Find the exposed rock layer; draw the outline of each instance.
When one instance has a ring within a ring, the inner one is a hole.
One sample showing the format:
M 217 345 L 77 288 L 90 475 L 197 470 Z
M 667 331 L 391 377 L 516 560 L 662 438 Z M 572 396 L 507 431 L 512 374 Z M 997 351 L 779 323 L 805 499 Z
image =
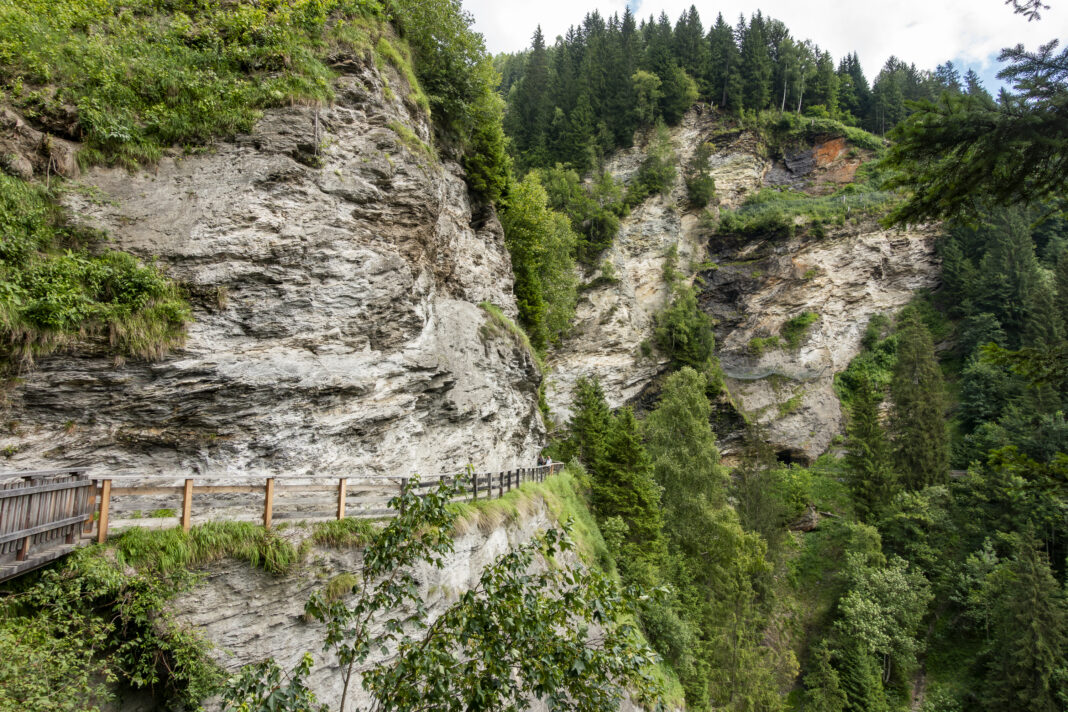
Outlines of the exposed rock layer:
M 492 210 L 473 207 L 458 164 L 439 160 L 427 146 L 432 137 L 427 117 L 388 89 L 374 66 L 350 65 L 337 84 L 337 102 L 329 108 L 295 107 L 267 112 L 252 134 L 218 146 L 206 156 L 165 158 L 153 172 L 92 169 L 68 199 L 74 215 L 108 232 L 117 247 L 158 262 L 188 286 L 197 307 L 185 347 L 157 363 L 129 362 L 123 365 L 84 351 L 45 358 L 10 393 L 6 418 L 13 433 L 0 444 L 15 452 L 8 467 L 35 468 L 87 461 L 97 470 L 176 474 L 390 474 L 454 472 L 470 461 L 483 471 L 530 463 L 543 434 L 536 405 L 537 369 L 527 353 L 510 340 L 479 329 L 486 317 L 477 304 L 489 300 L 515 316 L 511 269 L 500 226 Z M 390 70 L 389 85 L 398 89 L 404 81 Z
M 745 130 L 725 131 L 713 113 L 690 112 L 672 134 L 679 175 L 669 195 L 654 197 L 627 216 L 616 241 L 603 258 L 621 280 L 586 291 L 579 302 L 576 329 L 551 358 L 549 402 L 557 419 L 568 418 L 573 384 L 581 376 L 598 376 L 611 406 L 633 402 L 645 407 L 667 362 L 655 351 L 639 345 L 652 342 L 655 316 L 670 296 L 662 275 L 665 255 L 673 245 L 677 250 L 680 271 L 699 271 L 700 305 L 717 320 L 717 353 L 722 362 L 733 403 L 769 428 L 769 437 L 785 459 L 810 460 L 825 450 L 842 428 L 843 418 L 832 380 L 859 351 L 861 335 L 871 314 L 892 312 L 907 303 L 917 289 L 934 287 L 938 278 L 933 229 L 891 233 L 870 222 L 829 229 L 827 238 L 731 241 L 710 233 L 693 211 L 686 211 L 683 169 L 701 142 L 711 141 L 715 149 L 708 163 L 721 208 L 734 208 L 763 185 L 786 185 L 822 195 L 852 180 L 864 154 L 833 138 L 774 160 L 767 158 L 758 138 Z M 750 339 L 776 335 L 785 321 L 810 309 L 820 315 L 797 351 L 773 349 L 757 357 L 749 354 Z M 630 179 L 645 156 L 640 145 L 615 157 L 607 167 L 617 178 Z M 737 427 L 738 417 L 721 418 L 725 427 Z

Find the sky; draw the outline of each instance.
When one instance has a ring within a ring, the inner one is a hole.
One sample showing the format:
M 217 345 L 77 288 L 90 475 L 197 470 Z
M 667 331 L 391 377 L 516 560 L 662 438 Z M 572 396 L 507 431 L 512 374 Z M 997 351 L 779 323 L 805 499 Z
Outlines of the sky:
M 692 4 L 696 6 L 707 29 L 720 11 L 733 26 L 741 12 L 748 16 L 757 9 L 785 23 L 795 38 L 810 39 L 838 59 L 855 50 L 870 81 L 889 57 L 894 55 L 923 69 L 932 69 L 949 59 L 963 71 L 973 67 L 985 81 L 988 89 L 996 90 L 997 55 L 1001 48 L 1021 43 L 1032 50 L 1052 39 L 1068 42 L 1068 0 L 1045 0 L 1052 8 L 1043 12 L 1041 20 L 1030 22 L 999 0 L 724 0 L 697 2 L 690 0 L 629 0 L 632 10 L 639 19 L 665 11 L 673 22 Z M 527 48 L 536 25 L 541 25 L 548 43 L 589 12 L 597 10 L 606 15 L 625 10 L 628 0 L 462 0 L 465 8 L 475 17 L 475 29 L 483 34 L 490 53 L 518 51 Z

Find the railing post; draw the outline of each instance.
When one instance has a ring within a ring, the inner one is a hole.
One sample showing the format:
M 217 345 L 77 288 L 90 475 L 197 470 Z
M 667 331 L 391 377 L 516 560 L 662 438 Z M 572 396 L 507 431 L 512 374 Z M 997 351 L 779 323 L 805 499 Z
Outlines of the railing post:
M 478 500 L 478 474 L 473 472 L 472 473 L 472 482 L 473 500 Z
M 273 513 L 274 477 L 270 477 L 266 479 L 264 504 L 263 521 L 263 525 L 268 530 L 271 526 Z
M 341 520 L 345 518 L 345 514 L 347 490 L 347 478 L 339 478 L 338 489 L 337 519 Z
M 409 478 L 403 477 L 400 481 L 400 508 L 399 510 L 402 515 L 405 511 L 404 497 L 406 493 Z
M 182 515 L 181 520 L 183 531 L 189 533 L 191 526 L 191 509 L 193 493 L 193 479 L 189 478 L 184 480 L 183 496 Z
M 89 480 L 90 485 L 87 489 L 86 495 L 84 512 L 88 515 L 82 529 L 82 534 L 91 534 L 93 525 L 93 519 L 92 514 L 96 511 L 97 501 L 97 490 L 95 481 Z
M 107 540 L 108 530 L 109 509 L 110 505 L 111 485 L 111 479 L 103 479 L 101 485 L 100 504 L 99 513 L 97 539 L 98 543 L 103 543 Z

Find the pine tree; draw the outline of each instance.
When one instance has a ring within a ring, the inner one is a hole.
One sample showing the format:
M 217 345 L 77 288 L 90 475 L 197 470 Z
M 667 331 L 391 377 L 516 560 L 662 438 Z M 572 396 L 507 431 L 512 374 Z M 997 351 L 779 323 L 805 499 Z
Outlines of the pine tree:
M 839 653 L 841 660 L 839 671 L 841 688 L 846 698 L 845 712 L 888 712 L 889 706 L 883 686 L 880 667 L 872 654 L 862 644 L 849 642 Z
M 863 521 L 872 522 L 892 499 L 898 488 L 897 478 L 892 469 L 890 451 L 879 418 L 879 399 L 871 382 L 864 379 L 857 387 L 854 394 L 847 431 L 847 452 L 845 461 L 850 471 L 850 483 L 857 512 Z
M 896 469 L 907 489 L 916 490 L 928 485 L 944 482 L 948 472 L 949 447 L 945 419 L 945 398 L 942 374 L 936 359 L 930 334 L 915 310 L 907 309 L 899 324 L 897 361 L 891 383 L 892 405 L 890 423 Z
M 591 469 L 591 503 L 599 521 L 615 517 L 620 517 L 626 526 L 621 554 L 618 563 L 628 582 L 649 586 L 657 585 L 666 553 L 664 526 L 660 503 L 660 488 L 654 480 L 650 459 L 640 439 L 639 427 L 630 407 L 619 410 L 613 417 L 606 437 L 603 460 L 599 466 Z
M 1022 342 L 1024 346 L 1039 348 L 1053 348 L 1062 343 L 1065 337 L 1065 313 L 1058 309 L 1057 296 L 1050 285 L 1040 282 L 1031 291 L 1027 301 L 1024 331 Z
M 544 133 L 551 111 L 549 91 L 549 73 L 548 58 L 543 35 L 539 24 L 532 39 L 532 46 L 522 78 L 518 84 L 510 102 L 509 113 L 516 116 L 518 125 L 512 134 L 523 165 L 535 166 L 544 164 L 547 158 Z
M 710 408 L 706 393 L 708 384 L 706 376 L 687 366 L 666 379 L 658 408 L 646 417 L 643 429 L 657 482 L 664 488 L 663 503 L 668 529 L 679 544 L 686 546 L 700 546 L 700 523 L 709 508 L 721 506 L 725 500 L 726 476 L 719 464 L 719 454 L 709 422 Z
M 732 29 L 720 13 L 713 28 L 709 32 L 708 38 L 710 59 L 709 83 L 712 99 L 722 109 L 737 110 L 741 105 L 741 80 L 739 72 L 740 58 Z

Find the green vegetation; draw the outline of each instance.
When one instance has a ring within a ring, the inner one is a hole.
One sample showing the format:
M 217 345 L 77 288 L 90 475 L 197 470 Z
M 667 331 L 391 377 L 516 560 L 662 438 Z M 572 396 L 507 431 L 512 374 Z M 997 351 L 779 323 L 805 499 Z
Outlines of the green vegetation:
M 428 624 L 406 627 L 408 607 L 424 612 L 413 567 L 422 562 L 439 568 L 453 547 L 453 533 L 459 514 L 451 501 L 463 488 L 444 481 L 424 494 L 408 488 L 390 503 L 398 512 L 367 544 L 360 569 L 353 577 L 347 598 L 339 588 L 313 594 L 306 607 L 307 615 L 325 625 L 323 649 L 338 656 L 342 693 L 339 709 L 344 710 L 357 665 L 364 688 L 392 709 L 487 705 L 495 708 L 515 705 L 532 696 L 571 700 L 567 709 L 595 709 L 617 703 L 625 689 L 645 702 L 659 696 L 659 687 L 651 676 L 653 657 L 627 620 L 633 613 L 633 599 L 602 573 L 551 565 L 532 569 L 536 557 L 550 561 L 575 548 L 566 530 L 551 529 L 508 551 L 483 569 L 478 583 Z M 229 704 L 265 710 L 274 694 L 269 683 L 278 667 L 247 666 L 223 694 Z M 307 702 L 298 669 L 283 693 L 299 702 Z M 362 668 L 370 655 L 384 648 L 395 655 Z M 490 689 L 483 684 L 488 678 L 503 681 Z M 578 675 L 558 676 L 560 669 L 580 671 Z M 590 635 L 589 624 L 598 623 L 596 639 Z M 376 631 L 384 615 L 385 637 Z
M 522 182 L 514 185 L 509 195 L 507 205 L 501 215 L 502 222 L 515 276 L 514 290 L 518 304 L 520 321 L 526 331 L 535 350 L 543 352 L 550 343 L 556 343 L 570 328 L 577 297 L 577 280 L 572 256 L 576 248 L 577 239 L 567 217 L 548 208 L 548 195 L 535 174 L 529 174 Z
M 183 342 L 190 311 L 181 290 L 154 265 L 144 265 L 127 253 L 98 249 L 102 236 L 67 225 L 54 193 L 43 187 L 0 174 L 0 354 L 9 365 L 17 361 L 32 362 L 33 357 L 87 339 L 106 340 L 113 352 L 123 355 L 154 359 Z
M 312 532 L 311 541 L 320 546 L 325 546 L 338 549 L 349 548 L 361 548 L 368 543 L 373 535 L 374 529 L 371 523 L 362 519 L 346 518 L 339 520 L 330 520 L 314 523 Z
M 544 364 L 541 356 L 533 347 L 527 333 L 517 325 L 495 305 L 488 302 L 483 302 L 478 305 L 487 313 L 487 320 L 480 328 L 479 333 L 484 340 L 496 336 L 505 336 L 527 352 L 540 369 L 544 371 Z
M 687 366 L 703 370 L 713 356 L 715 345 L 712 329 L 712 319 L 698 307 L 695 288 L 685 284 L 675 284 L 672 289 L 672 300 L 657 316 L 654 337 L 657 345 L 663 353 L 669 356 L 676 367 Z
M 718 234 L 778 238 L 790 236 L 800 229 L 806 229 L 817 238 L 827 224 L 843 225 L 846 220 L 858 220 L 878 217 L 886 213 L 894 197 L 893 193 L 869 189 L 862 184 L 852 183 L 827 196 L 812 196 L 798 191 L 764 188 L 748 197 L 740 208 L 722 211 L 717 230 Z
M 817 313 L 810 311 L 805 311 L 800 314 L 790 318 L 785 322 L 781 328 L 780 333 L 786 345 L 790 349 L 795 350 L 800 347 L 802 341 L 808 330 L 820 317 Z
M 0 3 L 0 72 L 5 100 L 28 116 L 46 125 L 67 126 L 74 114 L 73 136 L 84 142 L 82 161 L 118 163 L 130 166 L 158 160 L 169 146 L 204 145 L 215 137 L 250 131 L 263 108 L 301 101 L 323 102 L 331 100 L 333 74 L 323 58 L 340 49 L 356 52 L 369 48 L 379 4 L 370 0 L 298 0 L 266 6 L 244 0 L 224 5 L 196 2 L 160 3 L 150 0 L 87 2 L 83 0 L 31 0 Z

